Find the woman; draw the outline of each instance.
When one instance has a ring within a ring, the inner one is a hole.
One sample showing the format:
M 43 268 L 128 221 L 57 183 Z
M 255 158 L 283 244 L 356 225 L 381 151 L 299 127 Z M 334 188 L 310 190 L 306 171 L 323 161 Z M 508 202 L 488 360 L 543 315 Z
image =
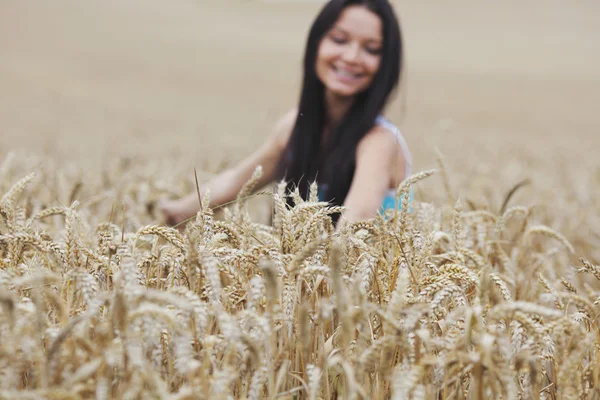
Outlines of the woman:
M 314 22 L 309 33 L 304 60 L 304 78 L 299 105 L 280 119 L 268 141 L 259 149 L 236 166 L 220 174 L 201 187 L 201 191 L 209 189 L 211 194 L 210 208 L 233 200 L 259 164 L 264 171 L 258 186 L 263 186 L 275 180 L 285 179 L 291 187 L 298 187 L 302 196 L 307 197 L 310 183 L 317 180 L 320 200 L 347 207 L 341 218 L 351 222 L 370 218 L 383 208 L 394 207 L 394 188 L 411 173 L 410 153 L 399 130 L 381 115 L 391 93 L 398 85 L 402 64 L 402 40 L 398 22 L 388 0 L 331 0 L 323 8 Z M 192 193 L 184 198 L 162 204 L 161 209 L 169 224 L 177 224 L 195 215 L 199 209 L 197 194 Z

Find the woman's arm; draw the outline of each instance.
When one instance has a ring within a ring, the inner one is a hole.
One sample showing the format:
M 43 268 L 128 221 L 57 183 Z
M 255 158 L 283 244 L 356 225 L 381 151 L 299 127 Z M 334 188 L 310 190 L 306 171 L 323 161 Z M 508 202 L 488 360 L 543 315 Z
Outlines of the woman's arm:
M 210 201 L 209 206 L 213 208 L 234 200 L 243 186 L 250 178 L 258 165 L 262 166 L 262 176 L 257 186 L 261 187 L 271 182 L 275 175 L 277 165 L 284 149 L 289 139 L 296 115 L 296 111 L 292 110 L 282 117 L 275 126 L 273 133 L 262 146 L 236 165 L 220 173 L 205 183 L 200 185 L 201 194 L 208 190 L 210 191 Z M 182 198 L 161 204 L 161 210 L 165 216 L 168 224 L 175 225 L 193 216 L 200 210 L 196 191 Z
M 391 186 L 395 186 L 397 181 L 402 181 L 397 177 L 405 177 L 404 158 L 395 135 L 384 128 L 378 126 L 366 135 L 358 145 L 356 155 L 356 167 L 351 186 L 344 204 L 346 210 L 340 218 L 340 222 L 353 222 L 374 217 L 378 212 L 387 191 Z

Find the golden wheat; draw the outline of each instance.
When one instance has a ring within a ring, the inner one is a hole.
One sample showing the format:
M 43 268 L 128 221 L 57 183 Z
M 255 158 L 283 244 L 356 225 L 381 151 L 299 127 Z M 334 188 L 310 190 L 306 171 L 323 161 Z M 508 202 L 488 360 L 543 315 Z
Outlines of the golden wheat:
M 210 193 L 203 194 L 201 210 L 183 231 L 158 225 L 149 203 L 174 190 L 122 170 L 112 177 L 120 186 L 111 188 L 125 208 L 110 202 L 103 185 L 83 184 L 65 171 L 53 171 L 65 193 L 58 196 L 42 184 L 44 170 L 29 175 L 24 167 L 17 175 L 14 159 L 3 174 L 14 182 L 0 194 L 0 398 L 91 398 L 248 399 L 271 398 L 307 399 L 534 398 L 597 398 L 600 379 L 598 310 L 600 270 L 595 259 L 580 257 L 578 266 L 572 262 L 582 248 L 567 235 L 556 232 L 547 220 L 536 220 L 531 207 L 513 205 L 505 210 L 475 209 L 452 188 L 441 155 L 438 160 L 448 203 L 439 205 L 417 201 L 409 204 L 405 195 L 400 213 L 347 225 L 336 231 L 328 215 L 344 210 L 318 201 L 314 182 L 307 202 L 280 183 L 273 193 L 273 228 L 251 220 L 245 206 L 262 172 L 258 168 L 235 202 L 223 208 L 222 218 L 209 208 Z M 405 194 L 435 171 L 416 173 L 397 188 L 397 197 Z M 84 191 L 93 201 L 76 200 Z M 56 205 L 56 197 L 68 201 L 69 206 Z

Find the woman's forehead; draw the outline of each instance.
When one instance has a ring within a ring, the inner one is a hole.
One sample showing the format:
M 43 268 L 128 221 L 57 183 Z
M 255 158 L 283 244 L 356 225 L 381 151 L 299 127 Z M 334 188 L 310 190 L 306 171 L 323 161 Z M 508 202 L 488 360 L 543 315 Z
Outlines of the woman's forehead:
M 345 8 L 332 28 L 342 31 L 347 34 L 368 40 L 381 41 L 382 39 L 382 22 L 378 15 L 369 10 L 365 7 L 361 6 L 350 6 Z

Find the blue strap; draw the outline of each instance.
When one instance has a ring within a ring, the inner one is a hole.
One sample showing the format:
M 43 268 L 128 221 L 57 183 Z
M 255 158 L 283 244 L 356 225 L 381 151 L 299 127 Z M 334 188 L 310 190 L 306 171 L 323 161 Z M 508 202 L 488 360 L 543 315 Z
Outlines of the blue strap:
M 400 210 L 402 207 L 402 203 L 405 195 L 403 193 L 398 199 L 397 205 L 396 202 L 395 196 L 391 195 L 386 195 L 382 203 L 381 212 L 383 213 L 385 210 L 397 208 Z M 408 194 L 408 211 L 412 213 L 412 203 L 414 199 L 414 194 L 412 188 Z

